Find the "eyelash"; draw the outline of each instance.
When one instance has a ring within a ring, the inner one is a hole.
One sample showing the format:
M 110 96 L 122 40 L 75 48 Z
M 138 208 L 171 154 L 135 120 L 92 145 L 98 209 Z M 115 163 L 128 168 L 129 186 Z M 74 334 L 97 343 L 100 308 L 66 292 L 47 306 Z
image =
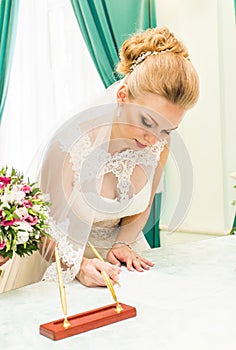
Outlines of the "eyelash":
M 170 135 L 170 131 L 164 130 L 163 131 L 164 133 L 168 135 Z
M 141 119 L 144 126 L 148 127 L 149 128 L 150 128 L 154 125 L 147 123 L 147 119 L 144 117 L 141 118 Z

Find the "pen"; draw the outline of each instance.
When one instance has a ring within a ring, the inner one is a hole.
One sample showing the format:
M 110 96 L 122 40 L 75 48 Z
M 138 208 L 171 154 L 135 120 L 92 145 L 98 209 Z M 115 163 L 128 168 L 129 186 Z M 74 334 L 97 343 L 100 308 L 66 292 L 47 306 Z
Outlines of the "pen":
M 91 248 L 95 255 L 99 260 L 104 262 L 104 260 L 95 247 L 88 241 L 88 244 L 90 248 Z M 119 282 L 117 281 L 114 282 L 119 286 L 121 286 Z
M 111 281 L 106 271 L 101 271 L 101 273 L 106 284 L 111 293 L 113 298 L 116 303 L 116 312 L 119 313 L 122 311 L 123 311 L 123 309 L 119 303 L 113 286 Z M 94 246 L 88 241 L 88 244 L 93 251 L 96 257 L 100 260 L 104 262 L 103 258 L 101 256 Z M 116 282 L 116 283 L 120 285 L 119 282 Z

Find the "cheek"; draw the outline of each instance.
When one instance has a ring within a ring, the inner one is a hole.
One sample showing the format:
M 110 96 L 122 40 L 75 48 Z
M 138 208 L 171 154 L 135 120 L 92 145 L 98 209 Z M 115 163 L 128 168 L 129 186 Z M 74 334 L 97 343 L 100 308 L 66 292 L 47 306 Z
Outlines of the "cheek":
M 144 135 L 145 131 L 143 128 L 133 126 L 129 126 L 128 129 L 128 131 L 130 135 L 134 135 L 138 136 L 139 134 L 139 136 Z

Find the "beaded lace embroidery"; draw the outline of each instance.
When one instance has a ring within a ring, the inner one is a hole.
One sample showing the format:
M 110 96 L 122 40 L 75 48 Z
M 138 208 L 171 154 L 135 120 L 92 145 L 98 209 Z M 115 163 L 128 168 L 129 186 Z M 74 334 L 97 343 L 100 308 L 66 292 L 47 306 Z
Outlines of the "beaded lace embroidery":
M 87 156 L 92 154 L 89 162 L 86 166 L 86 180 L 89 181 L 94 178 L 94 174 L 96 173 L 98 178 L 100 178 L 111 171 L 117 178 L 117 193 L 118 191 L 120 201 L 129 199 L 129 191 L 131 186 L 131 182 L 130 178 L 136 165 L 141 165 L 155 169 L 160 158 L 160 155 L 168 141 L 165 139 L 152 146 L 139 151 L 128 149 L 113 155 L 100 148 L 94 149 L 87 134 L 77 142 L 77 143 L 70 148 L 70 152 L 72 167 L 74 171 L 74 181 L 79 180 L 82 165 Z

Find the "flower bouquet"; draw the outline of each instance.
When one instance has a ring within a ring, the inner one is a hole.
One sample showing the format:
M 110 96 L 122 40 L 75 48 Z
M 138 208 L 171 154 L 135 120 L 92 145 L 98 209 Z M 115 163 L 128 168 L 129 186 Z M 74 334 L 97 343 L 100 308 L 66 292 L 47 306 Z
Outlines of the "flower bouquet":
M 4 258 L 12 258 L 14 252 L 20 256 L 30 255 L 35 251 L 39 250 L 43 236 L 50 237 L 48 232 L 49 228 L 49 203 L 45 200 L 41 190 L 37 187 L 36 183 L 32 183 L 24 181 L 23 175 L 18 172 L 13 168 L 9 174 L 8 172 L 8 167 L 3 167 L 0 171 L 0 255 Z

